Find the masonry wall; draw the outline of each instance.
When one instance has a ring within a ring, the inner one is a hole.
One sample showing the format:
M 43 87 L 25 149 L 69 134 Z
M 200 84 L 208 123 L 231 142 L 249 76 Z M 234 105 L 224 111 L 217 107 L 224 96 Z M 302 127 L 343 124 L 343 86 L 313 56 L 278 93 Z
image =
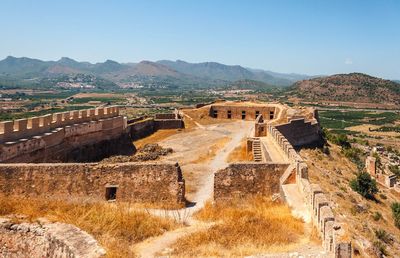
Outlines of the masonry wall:
M 307 121 L 303 118 L 299 119 L 295 119 L 290 121 L 289 123 L 275 126 L 278 131 L 289 141 L 292 146 L 297 147 L 308 145 L 321 145 L 323 142 L 323 140 L 319 124 L 318 122 Z
M 50 164 L 0 164 L 0 195 L 9 196 L 39 197 L 44 198 L 90 200 L 101 201 L 106 199 L 106 187 L 111 186 L 117 187 L 116 199 L 121 201 L 146 202 L 180 203 L 184 201 L 184 182 L 180 168 L 178 164 L 166 163 L 118 163 L 112 164 L 90 163 L 54 163 Z
M 152 134 L 156 131 L 154 119 L 152 118 L 147 118 L 147 119 L 140 121 L 138 121 L 132 124 L 129 124 L 128 127 L 131 137 L 133 140 L 137 140 L 143 138 Z
M 266 163 L 233 163 L 226 168 L 216 172 L 214 178 L 214 199 L 216 202 L 229 200 L 236 198 L 245 198 L 250 196 L 259 195 L 270 196 L 273 194 L 280 192 L 279 182 L 280 178 L 288 166 L 288 164 Z
M 53 257 L 61 258 L 84 257 L 91 258 L 104 257 L 106 253 L 104 249 L 100 246 L 94 238 L 85 232 L 74 226 L 62 223 L 47 223 L 43 224 L 35 223 L 28 223 L 14 224 L 7 220 L 0 219 L 0 257 L 18 258 L 23 257 Z
M 240 106 L 218 105 L 212 105 L 210 108 L 209 114 L 211 117 L 224 119 L 228 119 L 228 111 L 232 112 L 231 113 L 231 119 L 237 119 L 242 120 L 242 112 L 244 111 L 246 115 L 244 120 L 256 120 L 256 111 L 263 116 L 265 120 L 270 120 L 271 111 L 273 116 L 272 120 L 279 116 L 278 115 L 280 111 L 279 107 L 271 106 Z M 216 110 L 217 114 L 217 117 L 214 116 Z
M 34 117 L 26 119 L 22 119 L 11 121 L 6 121 L 0 122 L 0 143 L 17 140 L 25 138 L 28 138 L 45 133 L 50 132 L 54 129 L 71 125 L 115 117 L 119 115 L 119 108 L 114 106 L 113 107 L 109 107 L 76 111 L 72 111 L 50 114 L 38 117 Z
M 322 240 L 325 251 L 332 254 L 337 258 L 348 258 L 352 256 L 352 252 L 351 243 L 340 240 L 344 232 L 340 232 L 340 226 L 336 223 L 336 219 L 331 206 L 329 199 L 318 184 L 311 184 L 308 178 L 308 169 L 307 165 L 296 151 L 289 141 L 278 129 L 271 125 L 268 125 L 268 132 L 285 153 L 291 163 L 289 167 L 282 176 L 280 180 L 280 184 L 295 183 L 299 189 L 300 193 L 302 193 L 306 204 L 310 211 L 310 212 L 314 226 L 318 231 Z
M 135 149 L 126 131 L 125 126 L 126 122 L 123 116 L 116 116 L 118 117 L 107 118 L 96 121 L 85 122 L 78 124 L 69 125 L 61 128 L 57 128 L 48 132 L 25 139 L 21 139 L 0 144 L 0 162 L 14 163 L 21 162 L 25 163 L 36 162 L 46 162 L 97 161 L 107 156 L 121 154 L 132 154 Z
M 128 130 L 133 140 L 136 140 L 144 138 L 152 134 L 158 130 L 167 129 L 177 129 L 184 128 L 184 123 L 178 113 L 173 113 L 169 114 L 156 114 L 154 118 L 147 118 L 143 120 L 139 121 L 135 121 L 134 123 L 128 124 Z

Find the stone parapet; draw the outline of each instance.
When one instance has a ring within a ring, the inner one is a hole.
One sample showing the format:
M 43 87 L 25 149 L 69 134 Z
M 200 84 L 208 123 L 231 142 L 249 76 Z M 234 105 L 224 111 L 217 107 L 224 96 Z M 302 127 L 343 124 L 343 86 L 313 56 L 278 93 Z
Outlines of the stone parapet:
M 31 137 L 49 132 L 54 129 L 81 123 L 100 120 L 119 116 L 119 107 L 115 106 L 107 107 L 94 109 L 75 111 L 71 111 L 59 113 L 49 114 L 43 116 L 24 119 L 20 119 L 12 121 L 6 121 L 0 122 L 0 143 L 3 143 Z
M 275 141 L 284 152 L 291 164 L 289 168 L 293 166 L 295 171 L 294 174 L 291 170 L 287 170 L 280 179 L 281 184 L 288 183 L 293 183 L 294 180 L 301 194 L 302 193 L 305 201 L 312 215 L 312 220 L 319 233 L 323 243 L 324 250 L 338 258 L 348 258 L 352 256 L 351 243 L 347 242 L 342 242 L 337 231 L 340 227 L 336 223 L 334 213 L 330 204 L 329 200 L 318 184 L 311 184 L 308 178 L 308 169 L 307 165 L 301 157 L 295 150 L 290 142 L 276 127 L 269 124 L 267 127 L 268 134 L 270 134 Z M 304 123 L 304 119 L 300 120 L 294 123 Z
M 180 203 L 184 202 L 184 181 L 179 165 L 174 163 L 144 163 L 129 162 L 125 163 L 101 164 L 103 163 L 51 163 L 29 164 L 0 164 L 0 195 L 7 196 L 18 196 L 38 198 L 47 198 L 88 201 L 101 201 L 114 199 L 118 201 L 147 202 Z M 112 196 L 108 196 L 111 187 L 113 192 Z

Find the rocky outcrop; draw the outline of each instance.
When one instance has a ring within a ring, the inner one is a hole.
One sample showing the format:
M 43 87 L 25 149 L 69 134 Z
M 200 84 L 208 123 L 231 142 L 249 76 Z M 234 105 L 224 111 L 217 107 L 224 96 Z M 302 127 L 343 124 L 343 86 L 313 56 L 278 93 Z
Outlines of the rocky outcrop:
M 15 258 L 27 257 L 70 258 L 93 258 L 104 257 L 106 252 L 90 234 L 70 224 L 58 223 L 22 223 L 16 224 L 6 219 L 0 219 L 0 257 Z

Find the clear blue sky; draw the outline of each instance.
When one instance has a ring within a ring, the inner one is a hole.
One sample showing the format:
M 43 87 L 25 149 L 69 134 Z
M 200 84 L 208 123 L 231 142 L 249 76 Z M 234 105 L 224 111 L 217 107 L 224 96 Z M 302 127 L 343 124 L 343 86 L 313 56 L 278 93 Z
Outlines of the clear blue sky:
M 142 60 L 179 59 L 191 62 L 216 61 L 227 64 L 239 64 L 246 67 L 258 68 L 281 72 L 290 72 L 310 74 L 330 74 L 356 71 L 391 79 L 400 79 L 400 0 L 326 0 L 268 1 L 245 0 L 239 1 L 229 0 L 146 0 L 140 1 L 96 0 L 0 0 L 0 59 L 10 55 L 19 57 L 24 56 L 48 60 L 56 60 L 65 55 L 80 61 L 100 62 L 110 59 L 122 62 L 137 62 Z

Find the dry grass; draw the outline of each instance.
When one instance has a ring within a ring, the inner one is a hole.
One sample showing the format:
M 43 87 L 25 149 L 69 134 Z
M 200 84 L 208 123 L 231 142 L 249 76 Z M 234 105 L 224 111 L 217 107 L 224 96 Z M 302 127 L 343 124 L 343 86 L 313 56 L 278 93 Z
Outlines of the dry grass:
M 166 129 L 164 130 L 159 130 L 157 131 L 151 135 L 142 139 L 140 139 L 136 141 L 134 141 L 134 144 L 136 148 L 140 148 L 149 143 L 157 143 L 173 135 L 180 133 L 182 131 L 175 129 Z
M 226 204 L 216 205 L 206 204 L 205 208 L 196 215 L 197 219 L 216 222 L 216 224 L 207 230 L 202 232 L 198 232 L 180 240 L 175 246 L 174 255 L 181 256 L 243 256 L 263 252 L 283 252 L 292 249 L 304 233 L 304 225 L 302 221 L 293 217 L 288 206 L 281 203 L 274 203 L 269 200 L 259 197 L 250 200 Z
M 228 164 L 229 163 L 247 161 L 253 161 L 253 157 L 252 152 L 247 153 L 247 139 L 245 138 L 241 141 L 240 145 L 235 148 L 229 155 L 227 159 Z
M 19 214 L 27 216 L 27 220 L 34 221 L 38 218 L 45 218 L 51 221 L 57 221 L 72 224 L 88 232 L 94 236 L 107 251 L 107 257 L 135 257 L 131 248 L 132 244 L 142 241 L 147 238 L 159 235 L 178 226 L 171 220 L 154 217 L 144 212 L 133 211 L 128 204 L 92 203 L 67 203 L 63 201 L 50 201 L 35 199 L 10 198 L 0 197 L 0 216 L 15 214 Z
M 340 238 L 351 241 L 364 258 L 373 256 L 372 244 L 375 240 L 374 230 L 379 229 L 383 229 L 394 236 L 398 235 L 399 230 L 394 225 L 390 208 L 390 204 L 400 198 L 400 194 L 392 190 L 387 189 L 379 184 L 378 187 L 380 192 L 376 195 L 378 201 L 374 201 L 363 198 L 349 187 L 349 181 L 356 176 L 358 170 L 355 164 L 350 161 L 340 152 L 340 148 L 334 144 L 330 148 L 330 156 L 325 155 L 319 150 L 301 150 L 300 155 L 305 158 L 309 169 L 309 176 L 312 183 L 317 182 L 326 193 L 329 193 L 329 198 L 335 205 L 335 213 L 337 222 L 341 224 L 345 234 Z M 387 248 L 391 254 L 400 253 L 400 246 L 397 244 Z M 383 216 L 378 220 L 374 220 L 374 214 L 378 212 Z M 356 208 L 362 206 L 362 210 Z M 370 248 L 367 247 L 371 244 Z
M 210 160 L 214 157 L 216 156 L 217 152 L 225 146 L 231 139 L 230 137 L 224 137 L 219 139 L 211 146 L 210 147 L 206 153 L 202 153 L 194 160 L 190 162 L 194 164 L 204 163 Z
M 79 93 L 72 96 L 75 98 L 123 98 L 124 96 L 123 94 L 109 93 Z

